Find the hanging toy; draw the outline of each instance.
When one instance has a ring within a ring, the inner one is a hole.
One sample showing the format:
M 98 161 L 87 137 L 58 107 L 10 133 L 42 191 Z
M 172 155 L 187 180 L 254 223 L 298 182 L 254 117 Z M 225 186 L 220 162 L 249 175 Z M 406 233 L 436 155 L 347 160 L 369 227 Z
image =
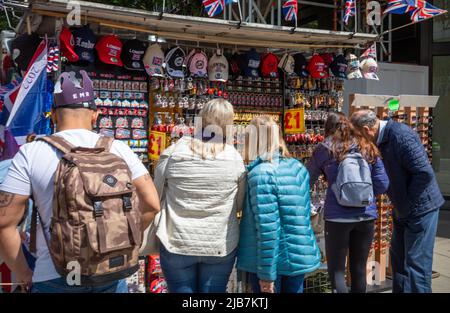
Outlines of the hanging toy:
M 164 87 L 163 85 L 164 92 L 168 92 L 169 90 L 169 83 L 167 77 L 164 81 Z
M 159 89 L 160 89 L 160 82 L 158 78 L 152 78 L 151 81 L 150 86 L 151 90 L 155 91 Z
M 172 79 L 169 79 L 168 88 L 171 93 L 174 89 L 175 87 L 175 84 L 174 79 L 170 78 Z
M 186 87 L 186 82 L 184 78 L 181 78 L 179 82 L 179 89 L 180 93 L 185 93 Z
M 186 88 L 188 90 L 192 90 L 194 87 L 193 79 L 190 77 L 189 76 Z

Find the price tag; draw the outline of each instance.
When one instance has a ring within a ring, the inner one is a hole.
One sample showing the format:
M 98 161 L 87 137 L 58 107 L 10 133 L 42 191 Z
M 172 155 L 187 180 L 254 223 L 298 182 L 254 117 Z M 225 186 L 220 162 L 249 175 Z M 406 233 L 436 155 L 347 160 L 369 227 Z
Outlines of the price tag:
M 285 133 L 291 134 L 296 133 L 304 133 L 305 131 L 305 123 L 304 108 L 295 108 L 297 109 L 292 109 L 285 111 L 284 118 L 284 127 Z
M 166 133 L 162 132 L 155 131 L 151 131 L 150 133 L 149 142 L 149 159 L 154 160 L 158 160 L 162 152 L 165 150 L 166 146 Z

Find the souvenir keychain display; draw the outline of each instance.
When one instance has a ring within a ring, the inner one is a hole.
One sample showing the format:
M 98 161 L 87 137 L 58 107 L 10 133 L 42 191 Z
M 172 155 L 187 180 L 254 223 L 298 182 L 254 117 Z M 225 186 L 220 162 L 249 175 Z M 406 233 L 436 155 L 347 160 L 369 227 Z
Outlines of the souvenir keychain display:
M 95 129 L 98 132 L 103 135 L 113 137 L 126 143 L 139 157 L 143 161 L 148 161 L 148 113 L 149 109 L 148 94 L 148 85 L 144 76 L 143 80 L 135 81 L 131 80 L 131 77 L 121 77 L 119 76 L 114 79 L 93 79 L 93 83 L 96 96 L 95 102 L 99 111 L 99 115 Z

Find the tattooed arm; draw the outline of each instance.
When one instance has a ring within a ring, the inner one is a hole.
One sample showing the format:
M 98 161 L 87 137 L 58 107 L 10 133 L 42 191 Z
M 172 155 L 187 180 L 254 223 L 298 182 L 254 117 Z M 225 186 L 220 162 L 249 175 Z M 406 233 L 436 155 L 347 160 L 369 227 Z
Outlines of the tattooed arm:
M 18 281 L 24 283 L 28 286 L 31 284 L 32 272 L 28 266 L 21 248 L 21 238 L 17 226 L 23 216 L 28 203 L 29 196 L 24 196 L 2 191 L 0 191 L 0 255 L 4 260 L 8 267 L 16 274 Z
M 133 184 L 136 188 L 139 199 L 140 207 L 143 217 L 143 231 L 148 227 L 155 217 L 155 216 L 160 210 L 160 204 L 158 194 L 152 179 L 150 175 L 147 174 L 134 180 Z

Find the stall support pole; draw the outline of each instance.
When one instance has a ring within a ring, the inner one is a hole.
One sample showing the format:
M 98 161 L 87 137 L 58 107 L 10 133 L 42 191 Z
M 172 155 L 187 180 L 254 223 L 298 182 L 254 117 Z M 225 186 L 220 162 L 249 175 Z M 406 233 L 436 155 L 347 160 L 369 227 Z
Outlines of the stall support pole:
M 281 26 L 281 13 L 282 9 L 281 0 L 278 0 L 278 22 L 277 20 L 278 26 Z

